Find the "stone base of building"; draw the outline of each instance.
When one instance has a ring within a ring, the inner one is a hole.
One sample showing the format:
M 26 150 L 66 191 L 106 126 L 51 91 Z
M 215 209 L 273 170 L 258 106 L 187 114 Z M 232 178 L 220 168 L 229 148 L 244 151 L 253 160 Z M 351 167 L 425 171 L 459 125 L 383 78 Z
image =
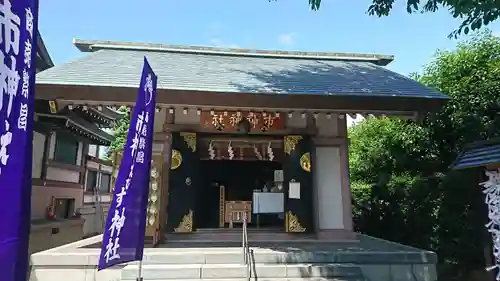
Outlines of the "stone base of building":
M 69 243 L 81 240 L 83 236 L 83 227 L 84 221 L 78 218 L 77 219 L 63 220 L 56 220 L 52 221 L 46 220 L 33 221 L 32 224 L 30 233 L 29 250 L 30 254 L 46 250 Z
M 437 257 L 434 253 L 390 242 L 356 233 L 356 240 L 349 243 L 319 240 L 250 242 L 252 254 L 251 278 L 262 280 L 323 280 L 356 281 L 379 280 L 436 281 L 436 269 Z M 211 244 L 197 239 L 164 242 L 155 248 L 145 248 L 142 272 L 144 281 L 155 280 L 202 280 L 206 279 L 229 280 L 247 280 L 248 267 L 244 264 L 241 242 L 215 242 Z M 90 276 L 97 281 L 131 281 L 137 279 L 138 261 L 96 272 L 102 235 L 91 238 L 35 254 L 31 255 L 31 281 L 48 281 L 85 280 Z
M 317 239 L 322 240 L 326 240 L 345 241 L 357 241 L 358 237 L 358 235 L 354 232 L 342 229 L 326 229 L 322 230 L 318 230 L 316 235 Z

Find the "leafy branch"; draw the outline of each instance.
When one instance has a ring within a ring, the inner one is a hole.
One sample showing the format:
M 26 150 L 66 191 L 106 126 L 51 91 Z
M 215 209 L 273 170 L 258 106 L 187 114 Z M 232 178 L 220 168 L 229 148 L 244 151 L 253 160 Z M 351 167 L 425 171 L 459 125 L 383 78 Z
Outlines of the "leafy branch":
M 498 19 L 500 15 L 500 0 L 427 0 L 427 2 L 422 2 L 419 0 L 407 0 L 406 5 L 406 9 L 409 14 L 417 12 L 435 12 L 442 8 L 447 9 L 454 18 L 463 19 L 459 27 L 449 34 L 449 38 L 456 38 L 462 34 L 467 34 L 471 31 L 478 30 Z M 368 7 L 367 14 L 380 17 L 389 15 L 393 7 L 395 0 L 373 0 L 372 4 Z M 308 0 L 311 10 L 318 10 L 321 5 L 321 0 Z

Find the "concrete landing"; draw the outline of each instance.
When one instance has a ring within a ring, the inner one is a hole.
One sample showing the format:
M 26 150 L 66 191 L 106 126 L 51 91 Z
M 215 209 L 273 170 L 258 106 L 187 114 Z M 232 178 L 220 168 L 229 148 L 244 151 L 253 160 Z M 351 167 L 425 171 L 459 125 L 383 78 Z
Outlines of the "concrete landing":
M 438 259 L 434 253 L 358 234 L 357 242 L 349 243 L 319 243 L 291 241 L 279 242 L 258 242 L 250 243 L 252 252 L 251 267 L 251 280 L 282 281 L 327 281 L 436 281 L 435 265 Z M 156 248 L 145 248 L 143 260 L 143 273 L 144 281 L 168 281 L 172 280 L 191 281 L 209 280 L 214 281 L 248 281 L 240 242 L 215 242 L 207 243 L 198 241 L 178 242 L 169 241 Z M 120 281 L 133 281 L 137 276 L 139 262 L 133 262 L 101 271 L 96 271 L 99 252 L 98 244 L 102 237 L 101 235 L 64 246 L 32 255 L 31 281 Z
M 434 253 L 421 250 L 359 234 L 356 240 L 350 243 L 321 242 L 289 240 L 278 242 L 254 242 L 250 244 L 252 253 L 251 274 L 251 280 L 286 280 L 295 281 L 299 280 L 374 281 L 436 281 L 435 264 L 437 260 Z M 246 280 L 248 269 L 244 264 L 241 242 L 200 241 L 196 239 L 182 239 L 167 242 L 145 255 L 143 262 L 143 273 L 144 281 L 171 280 L 223 280 L 227 281 L 238 280 Z M 138 264 L 126 266 L 122 271 L 121 281 L 134 281 L 138 271 Z
M 278 242 L 278 243 L 290 241 L 290 242 L 317 243 L 324 242 L 328 243 L 337 242 L 358 242 L 355 233 L 349 232 L 345 232 L 340 231 L 336 233 L 333 238 L 327 239 L 319 239 L 318 235 L 309 233 L 286 233 L 283 229 L 261 228 L 250 228 L 248 231 L 248 238 L 249 242 Z M 218 229 L 197 229 L 196 231 L 189 233 L 169 233 L 165 234 L 164 240 L 170 243 L 180 242 L 184 243 L 192 241 L 207 243 L 224 242 L 241 243 L 242 237 L 242 232 L 241 228 L 235 228 L 231 229 L 227 228 L 222 228 Z
M 340 264 L 323 264 L 319 265 L 307 264 L 253 264 L 251 271 L 251 279 L 269 278 L 274 279 L 317 278 L 342 278 L 345 280 L 361 280 L 365 281 L 360 268 L 356 265 Z M 245 265 L 235 264 L 191 264 L 189 265 L 147 265 L 143 266 L 143 277 L 145 281 L 169 279 L 177 280 L 186 279 L 194 280 L 199 279 L 206 280 L 219 279 L 223 280 L 232 279 L 244 279 L 247 275 L 248 269 Z M 133 281 L 137 277 L 138 265 L 131 265 L 126 267 L 122 271 L 122 281 Z

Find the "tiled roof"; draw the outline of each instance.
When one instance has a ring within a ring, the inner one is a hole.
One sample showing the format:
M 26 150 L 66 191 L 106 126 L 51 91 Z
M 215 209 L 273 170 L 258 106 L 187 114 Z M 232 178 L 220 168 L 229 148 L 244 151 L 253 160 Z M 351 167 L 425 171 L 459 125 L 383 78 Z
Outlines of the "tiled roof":
M 87 139 L 90 144 L 109 145 L 114 138 L 113 136 L 105 132 L 96 126 L 96 124 L 89 122 L 82 118 L 80 114 L 64 109 L 60 112 L 56 114 L 47 113 L 47 110 L 39 110 L 49 106 L 45 106 L 45 101 L 39 100 L 35 103 L 37 108 L 36 115 L 38 120 L 37 123 L 47 123 L 56 125 L 59 129 L 70 130 L 76 135 Z
M 145 44 L 134 44 L 104 41 L 79 41 L 75 43 L 80 50 L 93 52 L 80 59 L 59 65 L 37 74 L 37 84 L 84 85 L 128 87 L 137 87 L 141 71 L 144 55 L 148 59 L 158 77 L 158 88 L 163 89 L 223 92 L 266 93 L 351 95 L 396 96 L 432 98 L 447 98 L 446 96 L 413 80 L 381 67 L 392 60 L 392 56 L 353 54 L 343 54 L 288 52 L 276 52 L 252 50 L 221 49 L 204 47 L 188 47 Z
M 37 48 L 38 46 L 37 53 L 37 69 L 40 71 L 50 68 L 54 66 L 54 64 L 48 52 L 41 35 L 39 29 L 37 32 Z
M 106 145 L 110 144 L 114 138 L 113 136 L 107 133 L 100 129 L 92 123 L 89 122 L 80 117 L 76 114 L 69 114 L 68 119 L 67 117 L 66 127 L 71 128 L 80 133 L 92 135 L 96 138 L 102 143 Z
M 494 164 L 500 164 L 500 139 L 494 139 L 487 141 L 483 141 L 474 143 L 465 148 L 463 152 L 458 156 L 453 165 L 452 168 L 456 170 L 461 169 L 483 166 Z

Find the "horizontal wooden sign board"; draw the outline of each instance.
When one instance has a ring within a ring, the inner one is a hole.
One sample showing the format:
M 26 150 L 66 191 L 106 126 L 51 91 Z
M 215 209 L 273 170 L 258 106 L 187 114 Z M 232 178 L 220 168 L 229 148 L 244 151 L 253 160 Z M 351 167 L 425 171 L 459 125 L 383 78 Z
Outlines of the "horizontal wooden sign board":
M 205 129 L 215 129 L 222 132 L 238 132 L 240 122 L 246 119 L 249 124 L 249 132 L 261 132 L 283 130 L 284 128 L 284 120 L 279 113 L 265 112 L 235 111 L 202 111 L 200 117 L 200 126 Z

